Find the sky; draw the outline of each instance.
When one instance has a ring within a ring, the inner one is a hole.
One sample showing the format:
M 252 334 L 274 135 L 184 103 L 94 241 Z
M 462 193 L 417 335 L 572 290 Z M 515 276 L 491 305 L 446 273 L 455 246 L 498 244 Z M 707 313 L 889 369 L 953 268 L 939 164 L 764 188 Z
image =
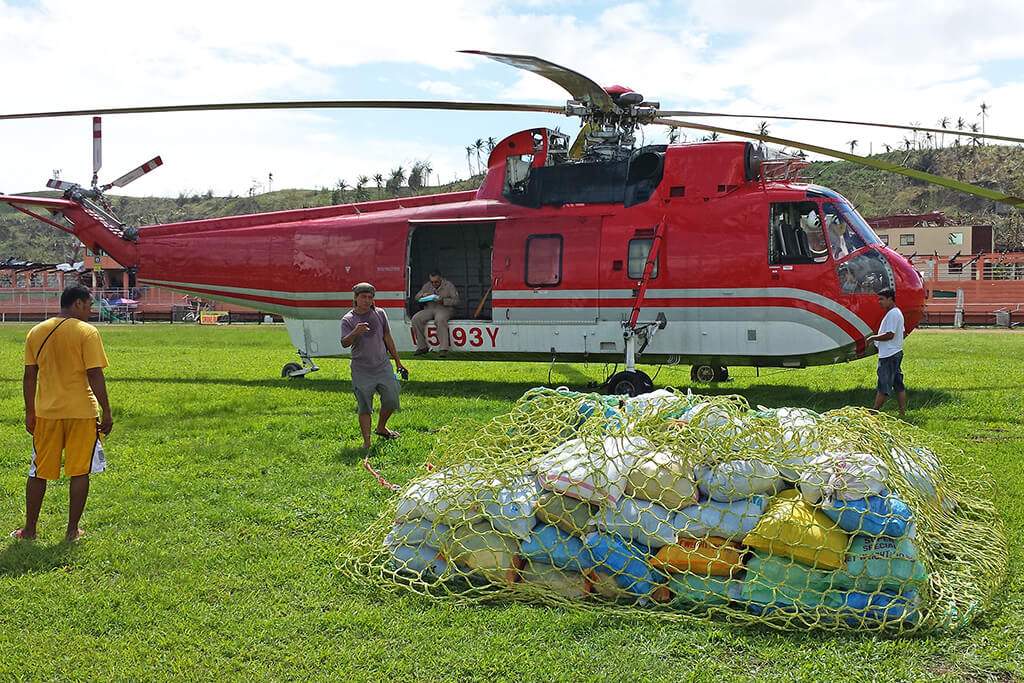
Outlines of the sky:
M 561 0 L 498 2 L 487 0 L 370 3 L 186 0 L 153 3 L 58 0 L 0 0 L 0 113 L 204 102 L 313 99 L 447 99 L 564 104 L 567 94 L 549 81 L 479 57 L 456 53 L 462 49 L 531 54 L 580 71 L 602 85 L 623 84 L 670 109 L 813 116 L 936 126 L 943 116 L 975 122 L 982 101 L 990 107 L 985 126 L 991 132 L 1022 136 L 1024 101 L 1024 2 L 1012 1 L 882 1 L 776 2 L 709 0 L 614 3 Z M 129 195 L 236 194 L 268 190 L 268 174 L 273 174 L 273 189 L 323 187 L 427 159 L 442 182 L 469 175 L 465 147 L 478 138 L 501 138 L 522 129 L 545 126 L 575 133 L 579 121 L 560 116 L 521 113 L 296 110 L 269 112 L 216 112 L 105 116 L 102 181 L 109 181 L 159 153 L 165 165 L 123 190 Z M 91 175 L 91 120 L 87 117 L 0 122 L 0 193 L 40 190 L 56 168 L 63 179 L 87 184 Z M 856 138 L 860 154 L 903 140 L 900 132 L 818 124 L 769 122 L 770 134 L 845 149 Z M 760 119 L 721 119 L 722 125 L 756 131 Z M 652 126 L 643 131 L 646 142 L 664 142 L 665 130 Z

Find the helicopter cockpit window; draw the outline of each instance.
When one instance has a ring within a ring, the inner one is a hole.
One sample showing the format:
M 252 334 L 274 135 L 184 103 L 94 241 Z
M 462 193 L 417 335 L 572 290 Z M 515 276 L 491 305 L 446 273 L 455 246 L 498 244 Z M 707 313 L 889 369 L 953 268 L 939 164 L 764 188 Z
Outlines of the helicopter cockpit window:
M 527 189 L 532 164 L 534 158 L 532 154 L 527 155 L 509 156 L 506 160 L 506 165 L 504 189 L 504 194 L 519 194 L 524 193 Z
M 834 260 L 838 261 L 868 244 L 881 244 L 881 242 L 868 225 L 851 208 L 839 203 L 828 202 L 823 206 L 828 235 Z
M 769 232 L 769 264 L 824 263 L 828 257 L 828 251 L 823 232 L 817 203 L 813 202 L 772 203 L 771 210 Z
M 894 279 L 891 267 L 882 254 L 874 250 L 866 250 L 837 265 L 837 274 L 843 293 L 850 294 L 858 293 L 875 294 L 884 289 L 894 289 Z
M 630 279 L 641 279 L 653 244 L 653 238 L 641 238 L 629 240 L 628 249 L 627 274 Z M 652 279 L 657 277 L 658 273 L 658 261 L 655 260 L 652 271 Z

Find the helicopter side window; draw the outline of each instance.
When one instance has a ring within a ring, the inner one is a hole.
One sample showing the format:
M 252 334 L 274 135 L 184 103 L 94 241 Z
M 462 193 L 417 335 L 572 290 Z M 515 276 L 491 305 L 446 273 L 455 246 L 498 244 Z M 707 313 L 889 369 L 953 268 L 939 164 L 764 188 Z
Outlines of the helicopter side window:
M 642 238 L 638 239 L 631 239 L 628 244 L 627 274 L 630 279 L 641 279 L 653 244 L 653 238 Z M 652 279 L 657 277 L 659 262 L 655 260 L 652 271 Z
M 531 235 L 527 238 L 526 249 L 525 280 L 526 284 L 531 287 L 554 286 L 560 284 L 562 273 L 562 235 Z
M 803 263 L 824 263 L 828 257 L 828 249 L 823 232 L 817 204 L 813 202 L 772 203 L 771 208 L 769 231 L 769 263 L 773 265 Z

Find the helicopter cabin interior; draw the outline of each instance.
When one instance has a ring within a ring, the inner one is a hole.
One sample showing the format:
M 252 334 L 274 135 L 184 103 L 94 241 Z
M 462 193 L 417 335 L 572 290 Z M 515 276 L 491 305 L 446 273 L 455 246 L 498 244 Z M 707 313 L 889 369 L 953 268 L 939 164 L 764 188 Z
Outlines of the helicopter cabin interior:
M 409 277 L 407 297 L 407 313 L 410 317 L 422 307 L 413 297 L 427 281 L 432 270 L 439 270 L 443 277 L 454 284 L 461 298 L 452 319 L 471 320 L 492 320 L 490 289 L 492 280 L 491 265 L 495 226 L 494 222 L 470 223 L 421 224 L 412 226 L 409 242 Z

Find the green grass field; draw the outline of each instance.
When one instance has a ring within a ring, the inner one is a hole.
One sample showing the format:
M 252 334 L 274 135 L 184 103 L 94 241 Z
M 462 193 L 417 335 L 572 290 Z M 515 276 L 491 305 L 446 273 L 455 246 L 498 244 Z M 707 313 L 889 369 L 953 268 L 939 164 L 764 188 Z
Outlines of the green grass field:
M 36 544 L 0 540 L 0 680 L 303 679 L 364 680 L 721 680 L 725 679 L 1008 680 L 1024 677 L 1024 585 L 1020 544 L 1024 527 L 1024 334 L 1007 332 L 919 332 L 908 338 L 905 370 L 911 394 L 910 422 L 959 444 L 986 465 L 997 484 L 997 505 L 1011 541 L 1011 572 L 1001 610 L 956 636 L 887 638 L 819 633 L 779 633 L 756 627 L 666 624 L 650 618 L 617 618 L 515 604 L 465 608 L 413 597 L 382 596 L 341 576 L 337 569 L 343 540 L 373 519 L 389 495 L 359 467 L 358 434 L 346 363 L 331 360 L 307 380 L 286 382 L 275 377 L 292 352 L 284 329 L 276 326 L 207 328 L 154 325 L 102 328 L 111 364 L 107 374 L 117 422 L 107 447 L 111 470 L 95 478 L 83 525 L 89 536 L 74 548 L 61 544 L 68 494 L 64 481 L 49 488 Z M 404 411 L 392 422 L 403 438 L 375 448 L 386 477 L 400 483 L 421 472 L 440 427 L 457 420 L 483 421 L 506 410 L 526 389 L 548 381 L 547 365 L 408 362 L 413 376 L 403 392 Z M 712 392 L 743 394 L 752 404 L 805 406 L 822 409 L 869 402 L 873 394 L 874 361 L 786 372 L 735 368 L 733 380 Z M 24 432 L 20 382 L 24 325 L 0 326 L 0 530 L 20 526 L 30 441 Z M 552 382 L 579 387 L 600 375 L 602 367 L 555 367 Z M 667 368 L 655 383 L 686 387 L 688 368 Z

